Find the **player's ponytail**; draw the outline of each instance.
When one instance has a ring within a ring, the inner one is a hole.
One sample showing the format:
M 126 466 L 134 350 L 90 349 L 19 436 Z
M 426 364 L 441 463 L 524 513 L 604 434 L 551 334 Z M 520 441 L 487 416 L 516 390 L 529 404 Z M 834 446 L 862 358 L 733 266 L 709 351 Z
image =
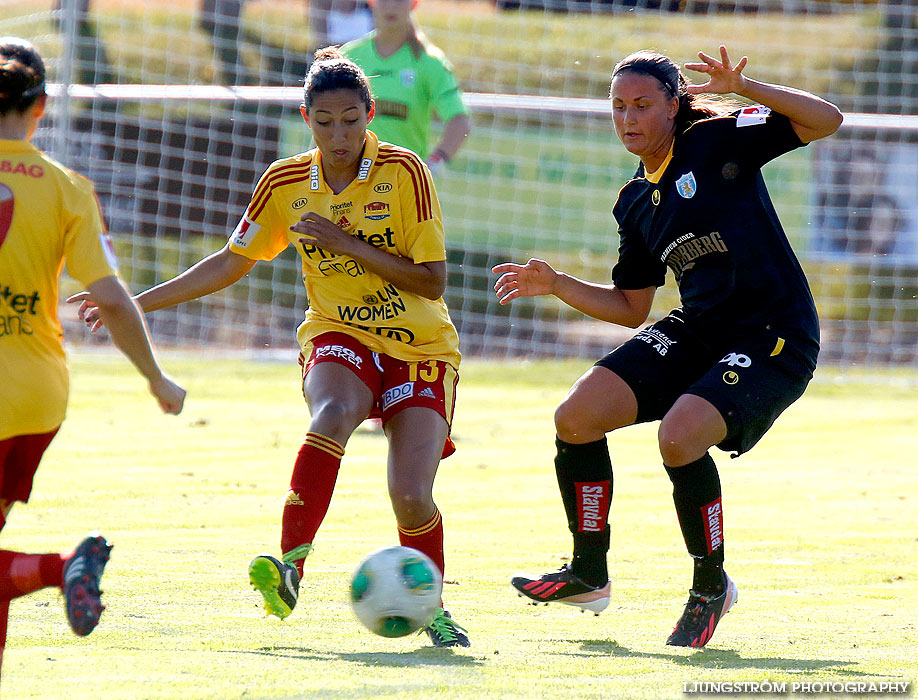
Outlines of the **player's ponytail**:
M 36 48 L 29 42 L 17 37 L 6 36 L 0 38 L 0 116 L 13 112 L 23 112 L 30 108 L 40 96 L 45 95 L 45 66 Z
M 314 55 L 315 59 L 304 80 L 304 104 L 307 110 L 310 108 L 313 98 L 317 94 L 339 89 L 351 89 L 358 92 L 368 111 L 372 108 L 372 102 L 369 81 L 360 67 L 345 57 L 334 47 L 328 47 L 317 50 Z
M 738 103 L 715 95 L 695 95 L 688 93 L 686 80 L 678 65 L 665 55 L 650 51 L 638 51 L 621 60 L 612 71 L 612 79 L 624 72 L 632 72 L 653 77 L 660 83 L 662 89 L 669 98 L 678 97 L 679 107 L 675 120 L 677 133 L 682 133 L 692 124 L 703 119 L 728 113 L 735 109 Z

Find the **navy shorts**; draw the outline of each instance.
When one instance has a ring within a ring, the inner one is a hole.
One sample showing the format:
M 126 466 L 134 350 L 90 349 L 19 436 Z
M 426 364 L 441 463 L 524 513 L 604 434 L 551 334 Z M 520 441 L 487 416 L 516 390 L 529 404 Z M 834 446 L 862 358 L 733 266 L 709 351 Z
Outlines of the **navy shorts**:
M 728 341 L 712 342 L 694 332 L 677 311 L 640 332 L 595 364 L 614 372 L 626 382 L 635 394 L 638 405 L 637 424 L 661 419 L 682 394 L 692 394 L 704 398 L 717 408 L 727 425 L 727 437 L 716 446 L 737 456 L 754 447 L 782 412 L 802 395 L 813 374 L 814 362 L 774 331 L 746 334 Z

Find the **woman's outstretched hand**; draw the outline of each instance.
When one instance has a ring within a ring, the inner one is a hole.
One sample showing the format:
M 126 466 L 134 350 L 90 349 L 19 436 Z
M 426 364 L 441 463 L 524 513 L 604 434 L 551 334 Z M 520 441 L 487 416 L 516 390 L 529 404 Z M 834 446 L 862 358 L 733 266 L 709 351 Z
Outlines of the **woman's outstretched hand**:
M 554 293 L 555 287 L 559 274 L 545 261 L 538 259 L 531 259 L 524 265 L 513 263 L 501 263 L 492 268 L 493 273 L 501 275 L 494 286 L 500 304 L 506 304 L 519 297 L 546 295 Z
M 726 94 L 732 93 L 741 94 L 745 87 L 745 77 L 741 74 L 748 61 L 746 55 L 734 67 L 730 61 L 726 47 L 722 44 L 719 48 L 721 59 L 720 61 L 702 52 L 697 53 L 702 62 L 684 64 L 685 69 L 708 74 L 708 83 L 693 85 L 687 85 L 686 89 L 689 94 L 709 93 Z

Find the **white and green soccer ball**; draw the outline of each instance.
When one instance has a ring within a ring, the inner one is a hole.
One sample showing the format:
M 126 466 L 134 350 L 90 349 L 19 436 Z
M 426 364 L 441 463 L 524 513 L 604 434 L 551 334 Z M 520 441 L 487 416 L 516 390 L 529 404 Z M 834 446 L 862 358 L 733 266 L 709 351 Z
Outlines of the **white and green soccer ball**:
M 362 624 L 373 633 L 386 637 L 401 637 L 428 625 L 434 618 L 439 608 L 442 589 L 442 577 L 438 568 L 429 557 L 416 549 L 400 546 L 394 546 L 375 551 L 366 557 L 357 568 L 352 577 L 350 591 L 351 604 L 355 614 Z

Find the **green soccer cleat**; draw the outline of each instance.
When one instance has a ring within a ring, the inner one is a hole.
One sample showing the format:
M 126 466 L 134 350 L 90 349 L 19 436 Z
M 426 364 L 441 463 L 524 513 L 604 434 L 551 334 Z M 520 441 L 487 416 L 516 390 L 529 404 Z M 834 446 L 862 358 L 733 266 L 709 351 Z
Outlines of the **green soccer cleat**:
M 453 620 L 449 612 L 440 608 L 433 620 L 424 630 L 435 647 L 470 647 L 470 642 L 467 635 L 467 630 Z
M 297 603 L 300 578 L 295 567 L 266 554 L 255 556 L 249 566 L 249 579 L 252 586 L 261 593 L 264 600 L 264 607 L 267 614 L 283 619 L 291 614 Z

